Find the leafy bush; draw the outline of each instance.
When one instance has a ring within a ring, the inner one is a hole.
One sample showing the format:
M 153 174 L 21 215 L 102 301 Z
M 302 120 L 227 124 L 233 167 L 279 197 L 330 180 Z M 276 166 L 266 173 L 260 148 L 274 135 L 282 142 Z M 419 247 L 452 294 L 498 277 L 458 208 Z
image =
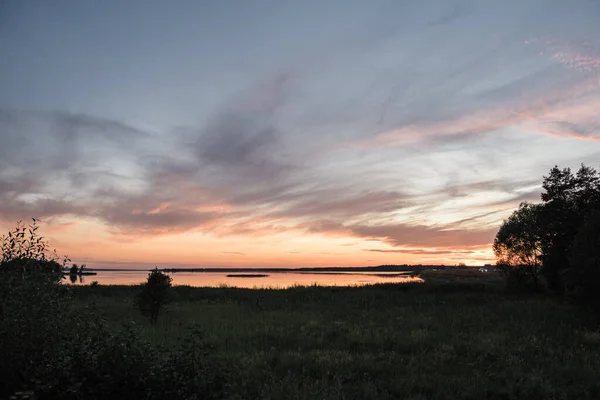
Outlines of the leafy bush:
M 598 285 L 600 281 L 600 211 L 593 210 L 585 219 L 572 244 L 570 262 L 572 267 L 564 275 L 567 293 L 581 303 L 589 305 L 600 310 L 600 291 L 598 291 Z
M 38 311 L 36 304 L 43 310 L 54 302 L 44 298 L 52 295 L 54 287 L 62 277 L 62 267 L 57 261 L 56 252 L 50 253 L 47 241 L 37 233 L 38 229 L 38 219 L 33 219 L 29 227 L 18 221 L 16 228 L 0 238 L 0 321 L 8 317 L 5 313 L 19 312 L 23 311 L 25 315 L 35 315 Z M 28 307 L 32 308 L 30 314 L 28 311 Z M 66 263 L 67 257 L 62 261 Z
M 57 261 L 58 257 L 55 251 L 50 252 L 48 242 L 38 234 L 38 219 L 32 219 L 32 223 L 28 226 L 19 221 L 16 227 L 5 236 L 0 237 L 0 316 L 4 307 L 4 303 L 12 291 L 17 289 L 21 285 L 33 282 L 51 284 L 56 284 L 63 278 L 62 267 Z M 64 256 L 63 265 L 67 262 L 68 258 Z
M 0 365 L 0 373 L 3 378 L 0 387 L 0 397 L 4 394 L 11 394 L 9 389 L 20 390 L 28 388 L 38 374 L 39 369 L 48 370 L 50 375 L 56 358 L 55 350 L 64 342 L 69 342 L 69 338 L 65 336 L 65 324 L 63 311 L 68 305 L 67 295 L 59 285 L 37 280 L 28 280 L 14 287 L 2 301 L 2 316 L 0 320 L 0 357 L 3 361 Z
M 142 289 L 135 299 L 135 303 L 139 309 L 143 316 L 147 316 L 152 324 L 155 324 L 161 311 L 168 301 L 169 292 L 171 287 L 172 278 L 156 268 L 149 273 L 146 283 L 142 287 Z
M 217 357 L 198 331 L 194 331 L 180 339 L 179 344 L 169 351 L 164 352 L 142 339 L 134 326 L 124 326 L 120 328 L 109 328 L 93 307 L 88 307 L 85 313 L 77 312 L 73 309 L 67 309 L 63 323 L 53 326 L 43 325 L 51 330 L 36 337 L 25 337 L 19 342 L 12 341 L 12 350 L 0 365 L 3 380 L 0 386 L 0 397 L 8 396 L 16 392 L 30 392 L 40 399 L 159 399 L 170 398 L 193 399 L 215 399 L 226 398 L 229 375 L 227 366 Z M 37 340 L 38 346 L 32 348 L 33 339 Z M 49 340 L 43 338 L 43 334 L 52 336 Z
M 36 219 L 28 228 L 21 224 L 7 236 L 2 238 L 2 256 L 0 266 L 2 298 L 0 320 L 0 398 L 28 396 L 39 399 L 156 399 L 171 398 L 194 399 L 213 399 L 226 397 L 228 370 L 223 362 L 213 356 L 210 347 L 196 330 L 181 341 L 180 345 L 167 353 L 141 339 L 134 327 L 126 326 L 120 329 L 110 328 L 95 307 L 74 307 L 71 287 L 60 285 L 62 266 L 49 256 L 47 243 L 37 234 Z M 155 322 L 167 299 L 171 278 L 155 269 L 150 273 L 148 280 L 138 298 L 140 307 Z
M 160 362 L 156 366 L 151 375 L 156 379 L 153 384 L 160 388 L 160 394 L 155 394 L 154 398 L 208 399 L 215 399 L 226 398 L 229 387 L 228 381 L 231 377 L 231 372 L 223 360 L 215 354 L 214 348 L 205 338 L 202 332 L 197 329 L 192 329 L 187 335 L 179 339 L 179 346 Z
M 540 289 L 540 284 L 537 278 L 537 272 L 533 271 L 531 266 L 512 266 L 500 264 L 496 265 L 505 279 L 506 289 L 511 292 L 522 293 L 538 292 Z
M 58 345 L 62 338 L 61 315 L 65 302 L 65 293 L 58 283 L 62 277 L 62 267 L 57 261 L 56 253 L 49 251 L 48 243 L 38 233 L 38 220 L 34 219 L 29 226 L 19 222 L 14 230 L 0 238 L 0 247 L 2 252 L 0 258 L 0 351 L 2 362 L 0 366 L 3 383 L 0 386 L 0 394 L 10 394 L 8 387 L 25 389 L 30 383 L 31 377 L 36 375 L 34 370 L 49 363 L 49 350 Z

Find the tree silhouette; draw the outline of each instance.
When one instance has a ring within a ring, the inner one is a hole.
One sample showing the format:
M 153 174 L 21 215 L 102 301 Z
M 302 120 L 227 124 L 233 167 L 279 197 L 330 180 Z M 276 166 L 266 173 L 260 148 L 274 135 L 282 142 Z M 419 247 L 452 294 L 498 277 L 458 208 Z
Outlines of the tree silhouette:
M 542 246 L 541 239 L 541 233 L 539 221 L 542 209 L 542 205 L 538 205 L 529 203 L 521 203 L 519 207 L 508 219 L 504 221 L 499 230 L 494 241 L 493 249 L 497 259 L 497 264 L 506 274 L 512 274 L 513 277 L 520 276 L 525 280 L 532 284 L 535 290 L 539 290 L 539 272 L 541 265 Z
M 69 272 L 70 275 L 76 275 L 78 273 L 79 269 L 79 268 L 77 264 L 73 264 Z
M 156 268 L 149 273 L 146 283 L 142 285 L 142 289 L 135 299 L 135 302 L 141 313 L 149 318 L 152 324 L 156 324 L 159 314 L 168 301 L 168 297 L 171 286 L 172 278 Z
M 523 278 L 531 279 L 535 287 L 539 289 L 538 270 L 544 279 L 547 289 L 558 295 L 566 290 L 580 299 L 585 291 L 588 295 L 600 298 L 600 293 L 583 282 L 593 276 L 600 267 L 597 262 L 594 247 L 594 230 L 600 227 L 595 221 L 600 210 L 600 176 L 595 169 L 582 165 L 574 175 L 569 168 L 560 169 L 556 165 L 543 180 L 542 204 L 523 203 L 502 225 L 496 236 L 494 247 L 498 265 L 510 271 L 525 271 Z

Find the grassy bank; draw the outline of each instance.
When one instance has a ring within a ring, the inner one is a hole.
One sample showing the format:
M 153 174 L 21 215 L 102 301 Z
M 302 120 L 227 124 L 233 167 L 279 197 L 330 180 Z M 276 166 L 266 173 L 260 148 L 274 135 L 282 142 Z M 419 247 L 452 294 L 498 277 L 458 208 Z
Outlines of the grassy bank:
M 227 288 L 173 287 L 173 301 L 156 326 L 151 326 L 139 316 L 131 301 L 138 288 L 124 286 L 74 287 L 72 290 L 79 312 L 100 312 L 111 327 L 128 326 L 156 347 L 168 349 L 192 327 L 201 332 L 207 353 L 220 358 L 228 367 L 227 398 L 298 399 L 377 399 L 396 398 L 419 399 L 523 399 L 600 398 L 600 332 L 590 315 L 548 298 L 505 294 L 495 276 L 481 274 L 451 275 L 430 271 L 425 284 L 388 284 L 354 288 L 297 287 L 285 290 L 258 290 Z

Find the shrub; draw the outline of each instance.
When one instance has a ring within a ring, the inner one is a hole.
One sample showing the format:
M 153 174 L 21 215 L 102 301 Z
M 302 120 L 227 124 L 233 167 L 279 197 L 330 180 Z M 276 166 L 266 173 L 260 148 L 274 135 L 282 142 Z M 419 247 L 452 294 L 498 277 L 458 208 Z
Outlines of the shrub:
M 0 372 L 3 382 L 0 386 L 0 394 L 11 394 L 9 389 L 19 388 L 24 389 L 31 384 L 32 377 L 36 375 L 35 370 L 49 364 L 49 355 L 55 347 L 59 345 L 62 339 L 62 312 L 66 302 L 65 290 L 59 284 L 62 277 L 62 267 L 57 261 L 55 254 L 48 251 L 48 243 L 37 233 L 39 220 L 33 219 L 32 225 L 27 226 L 19 222 L 15 229 L 0 239 L 0 247 L 2 251 L 0 259 L 0 349 L 1 355 Z
M 74 275 L 78 273 L 79 269 L 78 265 L 77 264 L 73 264 L 71 268 L 70 269 L 69 273 L 70 275 Z
M 39 399 L 161 399 L 166 398 L 205 399 L 226 398 L 227 367 L 213 353 L 200 334 L 196 331 L 182 340 L 180 346 L 169 352 L 154 347 L 140 337 L 133 327 L 110 328 L 95 307 L 73 307 L 70 287 L 59 285 L 63 267 L 48 257 L 47 246 L 32 227 L 29 237 L 25 234 L 24 227 L 21 225 L 2 240 L 2 259 L 0 265 L 2 297 L 0 323 L 0 398 L 18 398 L 23 395 Z M 166 301 L 172 278 L 156 270 L 151 272 L 138 298 L 140 309 L 149 315 L 153 324 Z
M 7 389 L 21 390 L 26 389 L 30 386 L 40 370 L 52 370 L 56 356 L 55 351 L 62 343 L 69 340 L 65 335 L 64 311 L 68 306 L 67 294 L 59 284 L 50 284 L 46 281 L 36 280 L 27 280 L 11 289 L 8 295 L 3 299 L 2 310 L 3 314 L 0 320 L 0 351 L 2 362 L 0 366 L 0 372 L 2 379 L 0 386 L 0 396 L 13 393 L 7 393 Z
M 38 234 L 38 219 L 32 219 L 32 223 L 28 226 L 18 221 L 16 228 L 0 238 L 0 291 L 1 299 L 5 298 L 10 289 L 24 282 L 34 280 L 43 280 L 51 284 L 59 282 L 63 276 L 62 267 L 57 261 L 59 259 L 55 251 L 50 252 L 48 242 Z M 64 256 L 63 266 L 69 259 Z
M 168 301 L 169 292 L 171 287 L 172 278 L 156 268 L 149 273 L 146 283 L 142 287 L 142 291 L 135 297 L 135 303 L 143 315 L 149 318 L 151 323 L 155 324 L 161 311 Z
M 600 310 L 600 291 L 598 291 L 598 282 L 600 282 L 600 211 L 593 211 L 587 215 L 572 244 L 570 262 L 571 268 L 565 272 L 564 277 L 566 289 L 568 294 L 579 302 L 589 305 Z
M 535 278 L 536 274 L 532 270 L 532 266 L 508 266 L 500 264 L 496 266 L 501 272 L 505 279 L 506 289 L 511 292 L 526 293 L 538 292 L 540 289 L 540 282 Z
M 206 341 L 202 332 L 197 329 L 192 329 L 187 335 L 179 339 L 179 346 L 158 364 L 151 375 L 157 379 L 151 384 L 160 389 L 160 393 L 155 393 L 154 398 L 206 399 L 214 399 L 227 398 L 227 392 L 229 388 L 230 371 L 223 359 L 215 355 L 214 347 Z

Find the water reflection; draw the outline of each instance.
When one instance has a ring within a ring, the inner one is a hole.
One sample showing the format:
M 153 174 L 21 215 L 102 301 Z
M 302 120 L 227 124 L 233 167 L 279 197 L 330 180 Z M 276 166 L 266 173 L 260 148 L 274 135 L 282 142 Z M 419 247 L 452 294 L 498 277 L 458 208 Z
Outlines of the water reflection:
M 198 287 L 210 287 L 229 286 L 243 288 L 287 288 L 295 285 L 350 286 L 383 283 L 423 282 L 420 278 L 414 277 L 407 273 L 389 272 L 316 272 L 305 273 L 301 272 L 271 272 L 263 274 L 241 273 L 236 274 L 215 272 L 178 272 L 169 274 L 173 279 L 173 285 L 186 285 Z M 104 285 L 122 285 L 141 284 L 147 277 L 148 271 L 98 271 L 93 280 Z M 87 280 L 83 277 L 79 277 L 79 281 L 70 279 L 72 284 L 84 285 L 90 284 L 92 280 Z

